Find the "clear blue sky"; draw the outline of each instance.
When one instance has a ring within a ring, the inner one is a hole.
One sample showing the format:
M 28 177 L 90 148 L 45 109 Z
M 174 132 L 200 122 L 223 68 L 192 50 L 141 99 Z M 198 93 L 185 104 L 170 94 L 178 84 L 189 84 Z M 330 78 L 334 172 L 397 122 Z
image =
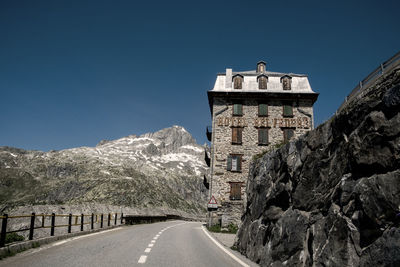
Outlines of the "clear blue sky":
M 0 4 L 0 145 L 48 151 L 81 146 L 95 146 L 101 139 L 115 139 L 132 134 L 150 132 L 174 125 L 184 126 L 200 144 L 206 143 L 205 126 L 211 124 L 206 92 L 213 87 L 217 73 L 228 67 L 238 70 L 255 69 L 256 61 L 265 60 L 269 71 L 301 73 L 308 74 L 312 88 L 321 94 L 314 107 L 316 125 L 329 118 L 356 84 L 381 63 L 400 50 L 400 1 L 223 1 L 77 1 L 34 1 L 2 0 Z

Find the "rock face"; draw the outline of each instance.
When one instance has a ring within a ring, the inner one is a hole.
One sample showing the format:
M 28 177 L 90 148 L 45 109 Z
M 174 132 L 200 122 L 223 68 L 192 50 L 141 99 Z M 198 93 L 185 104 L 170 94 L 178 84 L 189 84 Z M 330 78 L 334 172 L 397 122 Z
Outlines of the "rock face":
M 277 150 L 270 152 L 252 164 L 247 187 L 247 199 L 246 208 L 238 235 L 237 244 L 239 251 L 262 266 L 400 266 L 400 107 L 400 69 L 397 69 L 382 77 L 363 93 L 362 97 L 354 100 L 339 114 L 309 133 Z
M 111 141 L 103 140 L 95 147 L 83 147 L 58 151 L 43 152 L 37 151 L 27 151 L 20 149 L 5 147 L 0 147 L 0 209 L 4 212 L 18 206 L 35 205 L 78 205 L 82 203 L 88 203 L 121 206 L 133 208 L 138 212 L 159 210 L 168 213 L 177 213 L 181 212 L 201 214 L 205 212 L 207 193 L 202 183 L 207 167 L 204 162 L 204 147 L 200 146 L 184 128 L 176 126 L 153 133 L 149 133 L 138 137 L 134 135 Z

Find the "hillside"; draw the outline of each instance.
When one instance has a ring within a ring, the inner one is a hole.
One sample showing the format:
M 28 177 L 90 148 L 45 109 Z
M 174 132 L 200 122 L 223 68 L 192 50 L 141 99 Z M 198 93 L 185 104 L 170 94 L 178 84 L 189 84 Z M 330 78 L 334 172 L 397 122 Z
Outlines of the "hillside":
M 99 204 L 129 207 L 138 210 L 163 210 L 171 212 L 204 213 L 207 194 L 202 183 L 202 175 L 206 169 L 204 161 L 204 147 L 200 146 L 184 128 L 178 126 L 174 126 L 154 133 L 150 133 L 139 136 L 132 135 L 116 140 L 109 141 L 103 140 L 95 147 L 82 147 L 51 152 L 31 151 L 7 147 L 0 147 L 0 204 L 3 212 L 20 206 L 43 205 L 60 205 Z
M 279 149 L 266 154 L 252 165 L 247 186 L 247 204 L 238 235 L 237 244 L 239 251 L 262 266 L 400 266 L 400 80 L 400 68 L 381 76 L 360 98 L 353 99 L 341 112 L 319 127 Z

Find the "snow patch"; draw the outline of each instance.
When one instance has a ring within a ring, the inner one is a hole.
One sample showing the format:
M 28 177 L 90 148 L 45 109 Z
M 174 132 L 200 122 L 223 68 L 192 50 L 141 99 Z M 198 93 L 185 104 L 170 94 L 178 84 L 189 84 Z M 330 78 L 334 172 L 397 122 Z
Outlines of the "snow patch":
M 185 145 L 180 148 L 194 150 L 196 152 L 200 153 L 204 151 L 204 149 L 191 145 Z

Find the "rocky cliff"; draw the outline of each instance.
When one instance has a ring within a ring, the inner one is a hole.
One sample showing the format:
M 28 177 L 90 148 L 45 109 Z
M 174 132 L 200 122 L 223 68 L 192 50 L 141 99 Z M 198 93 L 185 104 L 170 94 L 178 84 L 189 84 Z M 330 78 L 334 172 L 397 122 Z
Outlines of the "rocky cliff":
M 48 210 L 44 205 L 58 205 L 85 206 L 85 210 L 90 210 L 90 206 L 100 211 L 102 204 L 105 210 L 110 206 L 133 208 L 138 213 L 147 213 L 156 211 L 168 213 L 178 213 L 182 212 L 200 214 L 205 212 L 207 193 L 202 183 L 202 176 L 207 167 L 204 162 L 204 147 L 200 146 L 184 128 L 175 126 L 154 133 L 150 133 L 139 136 L 134 135 L 111 141 L 102 140 L 96 147 L 83 147 L 58 151 L 43 152 L 39 151 L 29 151 L 7 147 L 0 147 L 0 204 L 1 212 L 8 211 L 23 206 L 36 206 Z M 25 207 L 22 211 L 28 211 Z
M 252 164 L 247 187 L 247 202 L 238 236 L 237 244 L 239 251 L 262 266 L 400 266 L 400 112 L 400 69 L 396 69 L 377 80 L 361 97 L 351 101 L 344 110 L 311 132 L 277 150 L 269 152 Z

